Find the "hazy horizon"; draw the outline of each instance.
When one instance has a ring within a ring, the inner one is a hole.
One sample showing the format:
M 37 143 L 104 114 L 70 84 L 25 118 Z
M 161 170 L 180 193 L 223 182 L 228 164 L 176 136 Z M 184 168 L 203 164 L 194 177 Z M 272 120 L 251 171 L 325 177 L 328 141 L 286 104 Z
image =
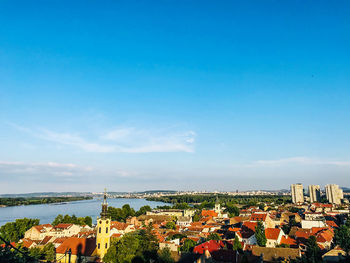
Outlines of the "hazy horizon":
M 41 1 L 34 3 L 14 0 L 0 2 L 0 160 L 0 193 L 91 191 L 107 188 L 117 192 L 140 191 L 144 189 L 165 189 L 223 191 L 255 189 L 289 189 L 290 184 L 295 183 L 326 185 L 332 183 L 347 187 L 350 173 L 350 2 L 340 0 L 335 3 L 326 1 L 225 1 L 221 2 L 201 1 L 102 1 Z

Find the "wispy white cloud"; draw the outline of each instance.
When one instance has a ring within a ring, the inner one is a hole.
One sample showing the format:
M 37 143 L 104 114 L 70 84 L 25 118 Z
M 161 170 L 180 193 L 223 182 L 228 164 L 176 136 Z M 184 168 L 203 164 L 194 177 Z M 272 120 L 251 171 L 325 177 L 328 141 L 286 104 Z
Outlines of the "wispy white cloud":
M 116 147 L 112 145 L 105 145 L 98 143 L 90 142 L 84 139 L 80 136 L 75 134 L 54 132 L 46 129 L 41 129 L 39 133 L 36 133 L 36 136 L 42 139 L 65 145 L 68 145 L 76 147 L 88 152 L 96 152 L 105 153 L 112 152 L 116 151 Z
M 323 165 L 344 166 L 350 166 L 350 161 L 345 161 L 333 160 L 317 158 L 305 157 L 288 157 L 290 158 L 286 158 L 271 160 L 260 160 L 256 161 L 251 164 L 253 166 L 276 166 L 295 165 Z
M 19 130 L 30 134 L 41 139 L 63 145 L 71 146 L 87 152 L 102 153 L 111 153 L 115 152 L 128 153 L 140 153 L 163 152 L 185 152 L 190 153 L 194 152 L 196 133 L 190 130 L 189 131 L 175 132 L 167 130 L 151 130 L 137 129 L 133 127 L 126 127 L 110 130 L 98 136 L 96 136 L 94 140 L 89 140 L 78 134 L 66 132 L 58 132 L 47 129 L 30 129 L 18 126 L 19 125 L 11 125 Z
M 92 172 L 94 168 L 88 167 L 84 167 L 69 163 L 65 164 L 53 162 L 33 163 L 16 162 L 0 161 L 0 172 L 2 175 L 29 176 L 35 175 L 37 176 L 44 175 L 48 177 L 52 176 L 57 177 L 63 177 L 75 175 L 83 175 Z

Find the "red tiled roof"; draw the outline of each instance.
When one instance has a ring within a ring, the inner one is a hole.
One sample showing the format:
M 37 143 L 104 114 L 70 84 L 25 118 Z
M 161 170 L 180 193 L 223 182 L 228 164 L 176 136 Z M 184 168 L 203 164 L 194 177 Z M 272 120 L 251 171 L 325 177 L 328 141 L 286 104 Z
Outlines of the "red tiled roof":
M 52 238 L 52 236 L 48 236 L 44 237 L 44 238 L 40 243 L 40 245 L 44 245 L 48 243 Z
M 204 217 L 209 216 L 213 217 L 217 217 L 219 215 L 213 210 L 202 210 L 201 215 Z
M 267 214 L 265 213 L 255 213 L 251 215 L 249 220 L 252 221 L 265 221 L 267 217 Z
M 282 236 L 280 244 L 285 244 L 291 246 L 296 246 L 297 244 L 296 240 L 292 238 L 287 236 L 288 237 Z
M 316 241 L 320 243 L 331 242 L 333 239 L 333 234 L 330 230 L 326 230 L 321 232 L 317 235 L 316 240 Z
M 240 237 L 245 239 L 249 238 L 254 235 L 254 232 L 250 231 L 237 231 L 236 234 Z
M 63 223 L 61 223 L 57 225 L 54 227 L 57 229 L 66 229 L 70 228 L 73 224 Z
M 311 235 L 315 235 L 320 232 L 328 229 L 324 227 L 312 227 L 311 230 Z
M 257 223 L 255 222 L 245 221 L 247 222 L 244 222 L 242 226 L 242 230 L 248 229 L 254 232 L 255 232 L 255 229 L 257 225 Z
M 267 239 L 276 240 L 277 240 L 279 235 L 281 231 L 280 229 L 274 228 L 266 228 L 265 231 L 265 235 Z
M 62 243 L 67 239 L 69 238 L 67 237 L 58 237 L 60 238 L 56 238 L 52 243 L 58 243 L 56 244 Z
M 227 230 L 229 231 L 236 232 L 240 230 L 240 228 L 233 228 L 231 227 Z
M 24 247 L 29 248 L 33 243 L 36 244 L 36 242 L 30 239 L 28 239 L 24 238 L 22 241 L 21 245 Z
M 45 232 L 47 231 L 43 228 L 50 228 L 53 226 L 50 224 L 44 224 L 40 225 L 34 226 L 34 230 L 35 229 L 40 232 L 43 233 L 41 232 Z
M 71 249 L 72 253 L 72 255 L 76 255 L 80 252 L 82 256 L 91 256 L 94 251 L 96 247 L 96 239 L 94 238 L 82 238 L 72 237 L 67 239 L 56 249 L 56 253 L 60 254 L 64 254 L 68 249 Z
M 129 224 L 121 222 L 115 221 L 111 221 L 111 229 L 115 228 L 119 230 L 125 230 L 129 225 Z
M 310 230 L 308 229 L 298 229 L 295 233 L 295 237 L 297 238 L 301 238 L 308 239 L 312 234 Z
M 338 226 L 335 222 L 331 220 L 327 220 L 326 223 L 328 226 L 337 228 Z
M 220 249 L 224 247 L 225 246 L 223 242 L 220 240 L 211 240 L 197 246 L 193 249 L 193 253 L 202 254 L 207 250 L 210 252 L 212 252 Z

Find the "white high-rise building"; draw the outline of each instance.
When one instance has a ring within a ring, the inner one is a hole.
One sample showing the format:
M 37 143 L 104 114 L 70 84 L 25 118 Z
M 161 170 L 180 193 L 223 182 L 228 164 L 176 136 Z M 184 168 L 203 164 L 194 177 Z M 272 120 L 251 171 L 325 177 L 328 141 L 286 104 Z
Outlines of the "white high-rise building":
M 292 202 L 297 204 L 304 203 L 303 185 L 299 183 L 300 184 L 292 184 L 291 187 Z
M 320 202 L 321 197 L 320 192 L 320 186 L 318 185 L 309 185 L 309 191 L 310 201 L 311 203 Z
M 336 204 L 341 204 L 341 200 L 343 199 L 343 190 L 339 188 L 339 186 L 335 184 L 329 184 L 325 186 L 326 194 L 327 200 L 328 198 L 329 203 Z

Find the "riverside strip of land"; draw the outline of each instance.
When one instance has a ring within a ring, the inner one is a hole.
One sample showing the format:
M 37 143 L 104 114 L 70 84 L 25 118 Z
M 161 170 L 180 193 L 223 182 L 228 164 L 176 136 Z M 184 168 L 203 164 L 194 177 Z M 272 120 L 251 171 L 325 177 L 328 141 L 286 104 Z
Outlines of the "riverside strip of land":
M 22 197 L 12 198 L 0 198 L 0 207 L 14 206 L 27 205 L 43 204 L 56 203 L 71 202 L 73 201 L 88 200 L 93 198 L 89 196 L 85 197 L 86 196 L 75 196 L 73 197 L 30 197 L 26 198 Z

